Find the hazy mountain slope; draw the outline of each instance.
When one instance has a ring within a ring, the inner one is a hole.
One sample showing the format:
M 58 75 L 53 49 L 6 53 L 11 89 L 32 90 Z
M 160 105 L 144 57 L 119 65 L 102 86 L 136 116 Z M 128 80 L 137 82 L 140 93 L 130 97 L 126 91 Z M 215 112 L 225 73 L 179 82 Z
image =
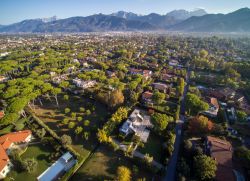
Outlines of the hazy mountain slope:
M 109 16 L 100 14 L 86 17 L 74 17 L 45 23 L 41 20 L 27 20 L 4 27 L 0 28 L 0 32 L 9 32 L 13 33 L 18 32 L 80 32 L 103 31 L 131 31 L 142 30 L 140 31 L 156 30 L 157 28 L 149 23 L 133 20 L 126 20 L 126 19 L 113 16 Z
M 192 17 L 184 21 L 169 28 L 169 30 L 182 31 L 206 32 L 250 32 L 250 9 L 248 8 L 243 8 L 233 12 L 225 15 L 223 14 L 210 14 L 199 17 Z

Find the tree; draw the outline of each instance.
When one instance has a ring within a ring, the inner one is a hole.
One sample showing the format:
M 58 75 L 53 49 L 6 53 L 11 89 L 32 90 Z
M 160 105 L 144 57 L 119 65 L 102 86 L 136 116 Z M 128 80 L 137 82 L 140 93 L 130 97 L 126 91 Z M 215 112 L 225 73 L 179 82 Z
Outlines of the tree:
M 81 112 L 85 112 L 85 108 L 84 107 L 80 107 L 79 110 Z
M 65 111 L 65 114 L 69 113 L 71 111 L 70 108 L 65 108 L 64 113 Z
M 153 156 L 151 156 L 147 153 L 146 153 L 143 159 L 144 159 L 145 163 L 149 165 L 151 164 L 153 160 Z
M 183 175 L 187 177 L 190 175 L 190 167 L 189 166 L 186 162 L 184 158 L 181 158 L 178 163 L 177 166 L 177 171 L 181 173 Z
M 74 122 L 70 122 L 68 126 L 68 128 L 73 129 L 76 125 L 76 123 Z
M 106 143 L 111 142 L 111 139 L 103 129 L 98 129 L 97 136 L 98 139 L 100 143 Z
M 65 100 L 69 100 L 69 96 L 68 95 L 64 95 L 63 98 Z
M 114 90 L 111 94 L 109 99 L 109 103 L 110 107 L 114 108 L 115 107 L 123 103 L 124 102 L 124 98 L 123 94 L 121 90 Z
M 208 110 L 209 106 L 206 102 L 202 101 L 197 95 L 190 93 L 189 92 L 186 96 L 186 104 L 187 108 L 192 115 L 196 115 L 198 113 L 202 111 Z
M 87 126 L 85 127 L 89 126 L 90 122 L 89 120 L 85 120 L 84 122 L 84 126 Z
M 52 95 L 53 94 L 56 101 L 57 106 L 59 106 L 58 100 L 57 97 L 58 94 L 61 93 L 61 89 L 59 88 L 53 88 L 51 91 Z
M 161 131 L 165 130 L 168 124 L 168 123 L 173 121 L 173 117 L 169 116 L 168 116 L 165 114 L 158 113 L 154 113 L 151 118 L 152 120 L 153 125 L 154 123 L 154 127 L 157 131 Z
M 120 181 L 130 181 L 131 179 L 131 173 L 130 169 L 124 166 L 119 166 L 117 170 L 117 180 Z
M 30 173 L 34 172 L 37 168 L 38 163 L 37 162 L 34 158 L 28 158 L 23 161 L 23 165 L 24 169 Z
M 83 130 L 83 128 L 79 126 L 75 129 L 75 132 L 78 136 Z
M 37 135 L 41 138 L 43 138 L 45 136 L 46 132 L 46 131 L 43 127 L 42 129 L 38 129 L 37 131 Z
M 77 116 L 76 112 L 72 112 L 71 114 L 71 118 L 74 119 L 76 119 L 76 114 Z
M 155 103 L 157 104 L 161 104 L 163 102 L 165 98 L 165 94 L 158 91 L 154 91 L 152 98 Z
M 214 178 L 216 174 L 217 167 L 216 165 L 216 161 L 212 158 L 208 156 L 201 154 L 203 155 L 198 155 L 195 157 L 194 158 L 194 170 L 196 171 L 195 173 L 197 178 L 201 180 L 210 180 Z
M 190 119 L 188 128 L 191 133 L 194 134 L 203 135 L 201 134 L 206 134 L 212 130 L 213 126 L 213 124 L 207 117 L 203 116 L 198 116 L 200 117 L 195 117 L 191 119 Z
M 208 51 L 203 49 L 199 52 L 200 54 L 200 55 L 202 58 L 206 58 L 208 55 Z
M 71 145 L 72 144 L 72 140 L 70 136 L 64 134 L 61 138 L 62 144 L 65 145 Z
M 249 172 L 250 170 L 250 150 L 247 148 L 243 146 L 239 147 L 238 146 L 235 150 L 234 148 L 233 158 L 237 160 L 242 166 L 244 168 Z
M 82 121 L 83 118 L 81 117 L 77 117 L 77 121 L 80 121 L 78 122 Z
M 178 76 L 177 82 L 178 86 L 177 87 L 178 93 L 181 97 L 183 95 L 184 91 L 185 82 L 183 78 L 179 77 Z
M 245 122 L 247 118 L 247 116 L 246 112 L 242 111 L 238 110 L 240 111 L 237 111 L 237 117 L 238 121 L 243 122 Z
M 83 134 L 83 138 L 86 140 L 90 139 L 89 138 L 90 133 L 88 132 L 84 132 Z
M 69 123 L 69 119 L 68 118 L 64 118 L 62 122 L 62 124 L 67 125 Z

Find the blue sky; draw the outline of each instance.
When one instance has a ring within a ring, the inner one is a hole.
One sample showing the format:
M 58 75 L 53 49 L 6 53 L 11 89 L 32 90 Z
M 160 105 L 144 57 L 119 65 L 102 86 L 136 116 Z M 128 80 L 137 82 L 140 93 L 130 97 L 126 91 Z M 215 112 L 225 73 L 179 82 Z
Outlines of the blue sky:
M 5 24 L 3 25 L 14 23 L 25 19 L 29 19 L 45 17 L 49 17 L 55 15 L 61 18 L 65 18 L 75 16 L 85 16 L 100 13 L 108 14 L 114 12 L 121 10 L 129 11 L 134 12 L 140 14 L 148 14 L 152 12 L 161 14 L 165 14 L 170 11 L 176 9 L 181 9 L 192 10 L 196 8 L 202 8 L 206 9 L 210 13 L 225 13 L 233 11 L 243 7 L 250 7 L 250 0 L 0 0 L 0 24 Z

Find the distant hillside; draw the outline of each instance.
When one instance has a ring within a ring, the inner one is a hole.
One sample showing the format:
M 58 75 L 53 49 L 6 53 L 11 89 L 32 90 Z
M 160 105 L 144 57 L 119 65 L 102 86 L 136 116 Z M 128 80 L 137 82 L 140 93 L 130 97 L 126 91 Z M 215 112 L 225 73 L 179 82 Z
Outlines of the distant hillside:
M 160 15 L 156 13 L 152 13 L 147 15 L 138 15 L 134 13 L 122 11 L 120 11 L 116 13 L 111 14 L 111 16 L 115 16 L 123 18 L 130 20 L 137 20 L 149 23 L 153 25 L 161 28 L 165 28 L 178 23 L 192 16 L 201 16 L 207 14 L 205 10 L 201 9 L 198 9 L 193 11 L 179 10 L 175 10 L 170 12 L 165 15 Z
M 250 32 L 250 9 L 246 8 L 243 8 L 228 14 L 206 14 L 206 11 L 199 9 L 194 11 L 176 10 L 170 12 L 165 15 L 161 15 L 154 13 L 146 15 L 138 15 L 134 13 L 121 11 L 108 15 L 100 14 L 84 17 L 73 17 L 59 20 L 55 17 L 39 19 L 27 20 L 9 25 L 4 26 L 0 26 L 0 32 L 15 33 L 23 32 L 28 33 L 63 32 L 89 32 L 112 31 L 156 31 L 160 30 L 173 31 L 198 32 Z
M 173 17 L 178 20 L 184 20 L 189 18 L 193 16 L 203 16 L 207 14 L 207 12 L 203 9 L 197 9 L 192 11 L 180 10 L 175 10 L 168 13 L 165 15 L 168 16 Z
M 199 17 L 192 17 L 169 28 L 169 30 L 179 31 L 200 32 L 250 32 L 250 9 L 248 8 L 243 8 L 233 12 L 225 15 L 223 14 L 210 14 Z
M 143 31 L 156 30 L 157 28 L 149 23 L 133 20 L 127 20 L 123 18 L 116 17 L 99 14 L 100 15 L 96 15 L 85 17 L 75 17 L 64 19 L 59 20 L 46 23 L 40 19 L 32 20 L 27 20 L 7 26 L 0 28 L 0 32 L 8 32 L 12 33 L 19 32 L 34 32 L 32 33 L 41 32 L 81 32 L 104 31 L 134 31 L 138 30 Z

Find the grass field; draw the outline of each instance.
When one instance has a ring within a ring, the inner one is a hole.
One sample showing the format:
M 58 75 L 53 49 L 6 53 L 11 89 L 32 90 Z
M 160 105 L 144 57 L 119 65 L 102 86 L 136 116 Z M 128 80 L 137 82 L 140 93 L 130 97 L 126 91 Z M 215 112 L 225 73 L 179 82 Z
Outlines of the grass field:
M 69 100 L 64 100 L 62 95 L 58 97 L 59 107 L 57 107 L 53 98 L 51 101 L 47 100 L 43 100 L 43 106 L 37 105 L 34 113 L 42 120 L 53 130 L 60 136 L 64 135 L 62 134 L 70 135 L 72 139 L 72 147 L 84 157 L 86 155 L 92 150 L 93 150 L 97 143 L 96 134 L 97 129 L 103 125 L 106 120 L 108 116 L 108 111 L 105 106 L 93 100 L 87 99 L 80 96 L 69 95 Z M 72 117 L 70 113 L 66 114 L 64 112 L 65 108 L 70 108 L 71 112 L 76 113 L 76 117 L 80 117 L 84 120 L 79 121 Z M 62 122 L 64 118 L 68 118 L 69 122 L 73 122 L 77 125 L 73 128 L 68 128 L 68 124 L 63 124 Z M 83 131 L 80 135 L 76 135 L 74 132 L 77 126 L 83 127 Z M 88 140 L 83 139 L 83 132 L 88 132 L 89 136 Z M 84 125 L 84 121 L 89 120 L 89 126 Z M 82 106 L 85 110 L 85 112 L 80 112 L 79 110 Z M 87 115 L 86 113 L 87 109 L 91 111 L 91 114 Z
M 28 181 L 32 181 L 36 180 L 36 176 L 37 177 L 47 169 L 51 164 L 48 158 L 50 154 L 54 152 L 53 148 L 52 148 L 48 145 L 45 146 L 40 143 L 36 143 L 38 144 L 30 145 L 29 145 L 26 151 L 21 155 L 21 159 L 24 160 L 27 158 L 34 158 L 38 163 L 38 165 L 36 171 L 32 173 L 29 173 L 24 171 L 22 172 L 18 172 L 14 170 L 11 171 L 8 175 L 9 178 L 13 178 L 16 181 L 24 181 L 22 180 Z
M 106 147 L 102 145 L 96 151 L 93 155 L 75 174 L 71 179 L 71 181 L 75 181 L 82 180 L 94 180 L 96 181 L 111 180 L 115 179 L 116 173 L 117 168 L 122 165 L 127 167 L 131 170 L 133 174 L 132 176 L 133 180 L 136 180 L 136 178 L 146 178 L 146 180 L 152 180 L 152 175 L 148 172 L 137 167 L 138 173 L 135 169 L 135 165 L 129 160 L 122 155 L 121 155 Z
M 162 145 L 163 144 L 163 140 L 158 136 L 151 132 L 149 137 L 147 141 L 148 142 L 144 144 L 144 147 L 140 147 L 139 146 L 138 151 L 144 154 L 148 153 L 151 156 L 153 156 L 154 160 L 160 163 L 162 162 L 163 158 L 160 156 L 164 155 Z

